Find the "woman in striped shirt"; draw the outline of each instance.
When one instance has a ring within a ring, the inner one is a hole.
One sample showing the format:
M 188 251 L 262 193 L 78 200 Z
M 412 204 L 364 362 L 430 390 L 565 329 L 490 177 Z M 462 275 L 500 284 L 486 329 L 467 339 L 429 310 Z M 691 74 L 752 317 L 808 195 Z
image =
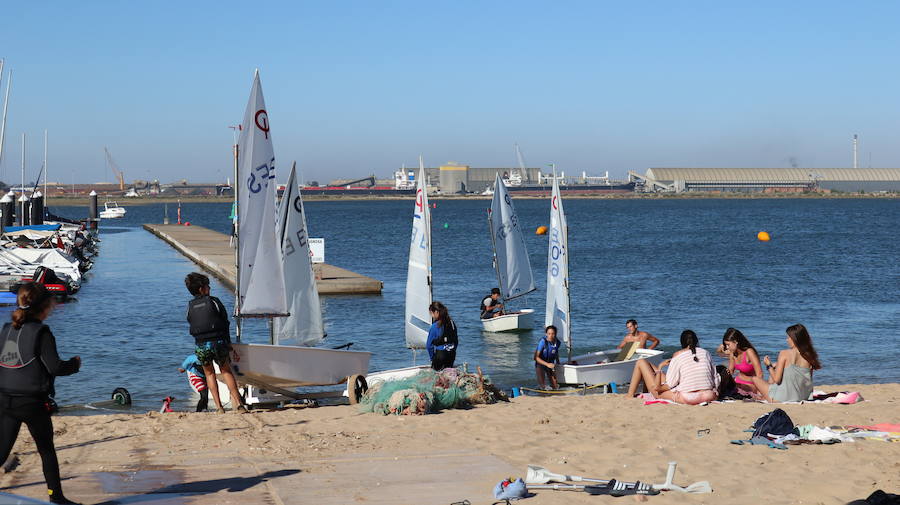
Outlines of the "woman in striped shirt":
M 675 353 L 672 359 L 663 362 L 658 369 L 642 358 L 636 362 L 628 394 L 634 396 L 642 380 L 655 397 L 686 404 L 697 404 L 714 400 L 718 397 L 716 389 L 718 377 L 709 352 L 698 347 L 698 338 L 692 330 L 685 330 L 681 335 L 681 344 L 683 348 Z M 668 364 L 668 371 L 664 373 L 660 370 Z

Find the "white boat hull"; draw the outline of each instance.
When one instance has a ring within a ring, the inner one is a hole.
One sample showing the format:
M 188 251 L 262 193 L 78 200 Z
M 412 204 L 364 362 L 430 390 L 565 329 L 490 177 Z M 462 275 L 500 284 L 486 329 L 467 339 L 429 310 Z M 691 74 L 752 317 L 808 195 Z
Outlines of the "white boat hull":
M 606 350 L 572 357 L 571 361 L 578 364 L 562 364 L 555 369 L 558 382 L 562 384 L 586 384 L 591 385 L 615 383 L 619 385 L 630 383 L 635 363 L 638 359 L 644 359 L 657 366 L 662 362 L 664 351 L 659 350 L 637 349 L 631 359 L 622 361 L 611 361 L 620 353 L 618 349 Z
M 349 376 L 367 374 L 371 356 L 370 352 L 339 350 L 311 347 L 255 344 L 232 344 L 240 359 L 233 362 L 233 367 L 239 383 L 242 379 L 284 388 L 321 385 L 332 385 L 346 382 Z
M 516 313 L 507 314 L 488 319 L 481 319 L 484 331 L 493 332 L 526 331 L 534 328 L 534 309 L 523 309 Z
M 370 373 L 366 377 L 366 383 L 370 386 L 376 383 L 391 380 L 396 380 L 408 378 L 413 376 L 424 370 L 430 369 L 431 365 L 421 365 L 409 367 L 382 371 Z

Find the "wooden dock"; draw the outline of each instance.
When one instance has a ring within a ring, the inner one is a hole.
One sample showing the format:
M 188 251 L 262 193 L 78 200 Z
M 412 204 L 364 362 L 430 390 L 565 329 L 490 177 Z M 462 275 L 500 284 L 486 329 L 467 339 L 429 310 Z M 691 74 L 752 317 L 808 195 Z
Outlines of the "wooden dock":
M 145 224 L 143 228 L 160 238 L 201 267 L 219 279 L 230 289 L 234 290 L 236 274 L 234 250 L 230 243 L 230 236 L 199 226 Z M 319 294 L 380 294 L 384 285 L 381 281 L 338 267 L 322 263 L 313 264 Z

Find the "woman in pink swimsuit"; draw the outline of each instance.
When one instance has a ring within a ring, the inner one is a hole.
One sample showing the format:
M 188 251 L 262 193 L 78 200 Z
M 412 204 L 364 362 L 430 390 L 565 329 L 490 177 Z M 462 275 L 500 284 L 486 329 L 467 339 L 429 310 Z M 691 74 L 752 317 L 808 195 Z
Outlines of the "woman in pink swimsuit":
M 730 373 L 735 374 L 734 379 L 739 393 L 756 398 L 762 397 L 760 392 L 753 382 L 753 377 L 762 377 L 762 367 L 756 350 L 746 337 L 738 330 L 734 328 L 728 328 L 723 336 L 722 349 L 729 360 L 728 369 Z

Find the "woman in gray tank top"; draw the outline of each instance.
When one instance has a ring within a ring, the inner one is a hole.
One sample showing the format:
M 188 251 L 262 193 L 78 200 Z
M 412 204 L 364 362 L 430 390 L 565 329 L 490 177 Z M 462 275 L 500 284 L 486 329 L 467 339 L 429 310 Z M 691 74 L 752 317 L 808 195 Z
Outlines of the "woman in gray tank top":
M 814 348 L 809 334 L 806 328 L 800 324 L 796 324 L 786 329 L 788 349 L 780 351 L 777 363 L 773 364 L 767 355 L 763 360 L 769 373 L 769 380 L 765 381 L 757 376 L 752 378 L 755 385 L 769 402 L 795 402 L 807 400 L 811 396 L 813 389 L 812 377 L 813 371 L 821 368 L 817 353 Z

